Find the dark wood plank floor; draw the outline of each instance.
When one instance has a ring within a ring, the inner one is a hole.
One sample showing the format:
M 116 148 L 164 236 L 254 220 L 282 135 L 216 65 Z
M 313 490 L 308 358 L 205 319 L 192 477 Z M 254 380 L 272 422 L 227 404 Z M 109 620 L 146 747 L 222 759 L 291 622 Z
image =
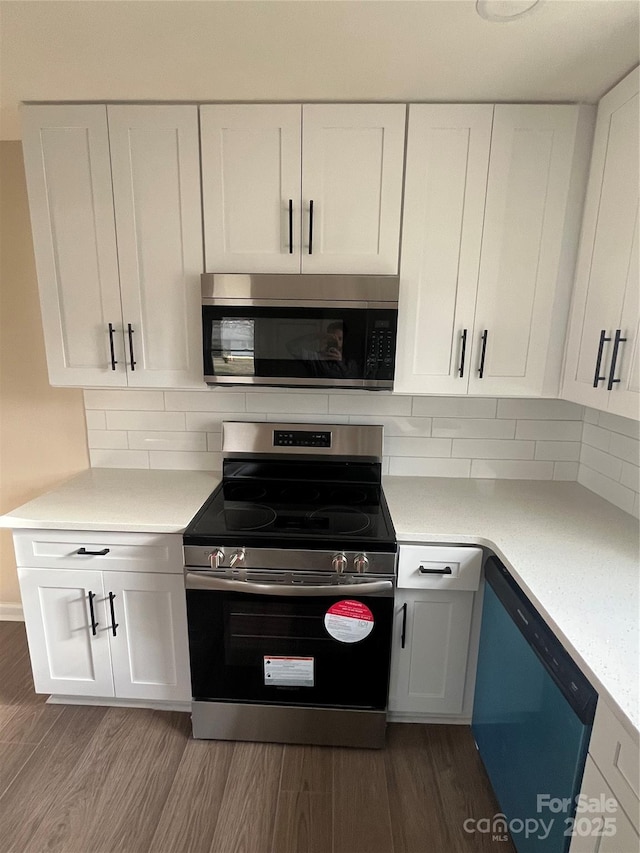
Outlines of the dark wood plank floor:
M 23 624 L 0 621 L 0 852 L 5 853 L 362 853 L 514 853 L 510 842 L 493 841 L 489 834 L 464 832 L 465 819 L 490 818 L 499 811 L 467 727 L 390 724 L 386 750 L 369 750 L 192 740 L 188 714 L 132 709 L 48 705 L 33 689 Z

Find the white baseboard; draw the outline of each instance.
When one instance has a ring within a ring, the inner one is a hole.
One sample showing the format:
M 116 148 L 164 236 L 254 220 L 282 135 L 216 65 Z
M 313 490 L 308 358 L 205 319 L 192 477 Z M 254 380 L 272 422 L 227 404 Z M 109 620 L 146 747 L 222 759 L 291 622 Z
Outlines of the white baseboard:
M 135 708 L 141 708 L 153 710 L 191 712 L 191 701 L 171 701 L 137 700 L 122 699 L 107 697 L 94 697 L 68 696 L 53 694 L 46 699 L 46 704 L 55 704 Z
M 10 603 L 8 602 L 4 603 L 0 602 L 0 621 L 24 621 L 24 617 L 22 605 L 19 603 Z

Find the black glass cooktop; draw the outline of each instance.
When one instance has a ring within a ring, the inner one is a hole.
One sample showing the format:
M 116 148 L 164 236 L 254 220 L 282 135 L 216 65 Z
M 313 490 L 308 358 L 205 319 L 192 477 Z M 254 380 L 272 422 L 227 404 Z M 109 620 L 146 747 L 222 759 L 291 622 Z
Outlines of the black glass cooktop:
M 352 550 L 372 548 L 383 551 L 396 551 L 395 534 L 380 482 L 380 465 L 340 462 L 326 462 L 315 464 L 281 462 L 261 464 L 233 460 L 225 463 L 223 481 L 212 494 L 188 526 L 183 536 L 185 545 L 214 545 L 266 547 L 296 547 Z

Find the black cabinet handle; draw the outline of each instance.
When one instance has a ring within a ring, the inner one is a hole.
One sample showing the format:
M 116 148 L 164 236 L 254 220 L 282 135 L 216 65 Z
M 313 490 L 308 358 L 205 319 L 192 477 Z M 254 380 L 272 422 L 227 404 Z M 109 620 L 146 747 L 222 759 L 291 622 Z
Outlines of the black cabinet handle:
M 113 337 L 114 331 L 114 326 L 110 322 L 108 325 L 109 338 L 110 350 L 111 368 L 114 372 L 116 369 L 117 362 L 115 358 L 114 341 Z
M 467 329 L 464 329 L 461 335 L 461 358 L 458 372 L 461 379 L 464 375 L 464 368 L 466 351 L 467 335 Z
M 89 606 L 90 612 L 92 635 L 96 636 L 97 632 L 97 628 L 99 624 L 96 620 L 95 617 L 93 601 L 95 595 L 92 591 L 88 591 Z
M 594 376 L 593 387 L 597 388 L 600 381 L 606 380 L 606 376 L 601 376 L 600 373 L 604 344 L 606 342 L 610 342 L 611 338 L 606 336 L 606 330 L 602 329 L 600 335 L 599 344 L 597 357 Z
M 289 199 L 288 211 L 289 215 L 289 254 L 293 254 L 294 249 L 293 248 L 293 200 Z
M 402 608 L 403 614 L 402 628 L 401 635 L 401 648 L 405 649 L 406 633 L 407 607 L 407 603 L 404 603 Z
M 311 255 L 313 250 L 313 221 L 314 205 L 314 201 L 310 199 L 309 224 L 309 255 Z
M 452 574 L 452 570 L 450 566 L 447 566 L 441 569 L 426 568 L 421 565 L 418 570 L 420 574 L 435 574 L 448 575 Z
M 109 553 L 110 549 L 109 548 L 105 548 L 101 550 L 97 551 L 88 551 L 85 547 L 81 547 L 76 553 L 79 555 L 104 556 Z
M 119 624 L 115 622 L 115 617 L 114 600 L 116 596 L 111 592 L 109 592 L 109 599 L 111 618 L 111 627 L 114 638 L 116 635 L 116 630 Z
M 478 370 L 480 380 L 483 378 L 486 351 L 488 331 L 484 330 L 481 338 L 482 342 L 482 347 L 480 363 L 479 369 Z
M 614 378 L 615 374 L 619 348 L 620 343 L 628 341 L 626 338 L 621 337 L 621 331 L 619 328 L 615 333 L 615 337 L 614 342 L 607 390 L 612 390 L 614 384 L 619 382 L 622 380 Z
M 130 367 L 132 371 L 135 371 L 135 366 L 136 362 L 134 358 L 133 339 L 133 331 L 131 324 L 128 324 L 128 337 L 129 341 L 130 361 Z

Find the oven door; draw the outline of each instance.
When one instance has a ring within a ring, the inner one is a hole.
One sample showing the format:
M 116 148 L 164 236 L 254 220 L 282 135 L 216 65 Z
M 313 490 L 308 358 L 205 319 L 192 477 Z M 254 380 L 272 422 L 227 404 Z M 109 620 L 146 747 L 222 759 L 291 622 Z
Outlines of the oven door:
M 209 383 L 352 387 L 391 388 L 393 384 L 396 337 L 397 309 L 347 306 L 339 305 L 284 307 L 249 305 L 243 307 L 205 304 L 202 308 L 204 379 Z
M 215 578 L 196 572 L 187 574 L 187 608 L 193 697 L 195 701 L 239 702 L 354 709 L 385 710 L 387 703 L 393 607 L 393 583 L 389 580 L 334 586 L 281 586 L 281 595 L 270 585 Z

